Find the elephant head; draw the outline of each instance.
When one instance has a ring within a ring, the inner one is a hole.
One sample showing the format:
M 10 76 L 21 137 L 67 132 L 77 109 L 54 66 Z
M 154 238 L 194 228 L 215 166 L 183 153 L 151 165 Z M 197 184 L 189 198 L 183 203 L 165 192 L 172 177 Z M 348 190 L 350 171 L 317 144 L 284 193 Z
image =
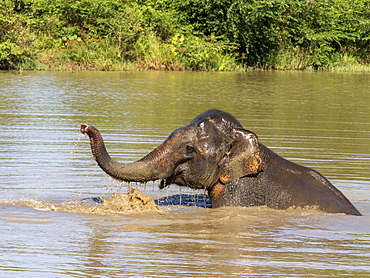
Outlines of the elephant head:
M 164 142 L 146 156 L 136 162 L 128 163 L 120 163 L 113 160 L 107 152 L 102 138 L 98 130 L 92 126 L 85 124 L 81 124 L 81 132 L 89 136 L 93 155 L 101 168 L 108 174 L 114 178 L 123 181 L 129 181 L 144 182 L 161 179 L 161 188 L 171 184 L 175 184 L 196 189 L 205 189 L 210 192 L 216 184 L 226 186 L 244 176 L 256 174 L 262 170 L 262 164 L 259 152 L 258 138 L 253 132 L 243 129 L 240 123 L 230 114 L 217 110 L 210 110 L 197 117 L 187 125 L 172 132 Z

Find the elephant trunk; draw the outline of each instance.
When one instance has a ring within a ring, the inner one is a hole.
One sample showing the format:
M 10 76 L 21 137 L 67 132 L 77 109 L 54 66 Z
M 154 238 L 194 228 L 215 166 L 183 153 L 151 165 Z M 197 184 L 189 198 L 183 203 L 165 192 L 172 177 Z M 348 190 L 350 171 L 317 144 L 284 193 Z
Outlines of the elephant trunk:
M 153 151 L 141 160 L 131 163 L 120 163 L 112 159 L 106 150 L 102 136 L 96 128 L 90 125 L 85 124 L 81 124 L 81 133 L 89 135 L 92 153 L 99 166 L 109 175 L 117 180 L 131 182 L 145 182 L 160 179 L 165 179 L 171 175 L 168 170 L 172 169 L 163 163 L 157 163 L 162 155 L 158 149 L 153 150 Z

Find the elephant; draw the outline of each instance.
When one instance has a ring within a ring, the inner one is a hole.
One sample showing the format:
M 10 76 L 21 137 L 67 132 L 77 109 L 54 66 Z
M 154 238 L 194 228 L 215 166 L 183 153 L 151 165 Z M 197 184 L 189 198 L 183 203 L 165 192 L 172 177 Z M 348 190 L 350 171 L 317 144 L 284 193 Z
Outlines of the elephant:
M 209 196 L 212 208 L 228 206 L 265 206 L 276 209 L 284 210 L 291 207 L 300 208 L 313 207 L 321 211 L 329 213 L 342 213 L 350 215 L 361 215 L 351 202 L 321 174 L 316 171 L 289 161 L 276 154 L 272 150 L 260 143 L 256 134 L 244 128 L 238 120 L 230 114 L 216 109 L 212 109 L 198 116 L 188 124 L 173 131 L 163 143 L 138 161 L 129 163 L 121 163 L 112 159 L 106 150 L 102 136 L 96 128 L 87 124 L 81 124 L 80 132 L 89 136 L 92 153 L 99 166 L 109 175 L 117 180 L 129 182 L 145 182 L 157 180 L 161 180 L 160 189 L 172 184 L 196 189 L 205 189 Z

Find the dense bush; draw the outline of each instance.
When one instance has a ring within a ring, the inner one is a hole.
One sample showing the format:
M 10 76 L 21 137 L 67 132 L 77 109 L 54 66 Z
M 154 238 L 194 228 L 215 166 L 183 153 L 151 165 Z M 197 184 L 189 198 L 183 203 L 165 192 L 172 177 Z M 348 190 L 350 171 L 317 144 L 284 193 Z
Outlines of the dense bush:
M 180 0 L 19 0 L 1 0 L 0 5 L 0 67 L 4 69 L 86 69 L 105 70 L 141 68 L 145 69 L 182 70 L 186 69 L 207 70 L 234 70 L 251 67 L 284 69 L 325 68 L 344 66 L 365 65 L 370 63 L 370 2 L 366 0 Z
M 335 56 L 347 54 L 355 57 L 360 62 L 369 64 L 370 40 L 370 2 L 365 0 L 235 0 L 169 0 L 174 8 L 187 15 L 187 20 L 197 30 L 206 35 L 214 34 L 218 36 L 223 36 L 231 42 L 238 44 L 240 53 L 244 53 L 248 64 L 266 67 L 277 67 L 281 64 L 287 66 L 292 63 L 296 67 L 305 67 L 310 64 L 316 67 L 329 65 Z

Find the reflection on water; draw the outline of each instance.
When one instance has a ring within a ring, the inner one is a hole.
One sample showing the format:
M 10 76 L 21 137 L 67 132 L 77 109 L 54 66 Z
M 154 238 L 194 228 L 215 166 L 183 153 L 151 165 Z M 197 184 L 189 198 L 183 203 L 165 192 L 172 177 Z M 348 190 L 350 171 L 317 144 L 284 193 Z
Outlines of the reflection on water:
M 174 195 L 164 196 L 164 197 L 154 200 L 156 204 L 160 205 L 161 206 L 194 206 L 207 208 L 211 208 L 211 202 L 209 198 L 208 194 L 176 194 Z
M 341 275 L 364 277 L 370 275 L 370 171 L 370 80 L 368 74 L 286 72 L 222 73 L 146 72 L 110 73 L 101 72 L 65 73 L 33 72 L 21 74 L 2 72 L 0 76 L 1 89 L 0 100 L 0 174 L 1 178 L 0 219 L 2 234 L 0 241 L 0 277 L 121 277 L 125 276 L 150 277 L 258 277 L 263 276 L 284 277 L 337 277 Z M 282 156 L 320 171 L 354 203 L 364 216 L 331 215 L 309 210 L 276 211 L 265 207 L 208 209 L 194 206 L 157 207 L 151 200 L 161 198 L 162 202 L 184 202 L 189 205 L 203 201 L 207 207 L 203 191 L 197 192 L 172 186 L 162 191 L 158 191 L 158 181 L 139 188 L 146 194 L 127 193 L 127 185 L 111 181 L 97 166 L 91 156 L 88 139 L 77 140 L 79 124 L 84 122 L 92 124 L 102 132 L 108 149 L 113 158 L 123 162 L 137 160 L 161 143 L 173 130 L 190 122 L 194 117 L 211 108 L 217 108 L 229 112 L 238 118 L 244 127 L 255 132 L 261 141 Z M 105 205 L 81 199 L 98 196 L 108 200 Z M 132 212 L 122 210 L 131 206 Z M 150 211 L 142 211 L 147 205 Z

